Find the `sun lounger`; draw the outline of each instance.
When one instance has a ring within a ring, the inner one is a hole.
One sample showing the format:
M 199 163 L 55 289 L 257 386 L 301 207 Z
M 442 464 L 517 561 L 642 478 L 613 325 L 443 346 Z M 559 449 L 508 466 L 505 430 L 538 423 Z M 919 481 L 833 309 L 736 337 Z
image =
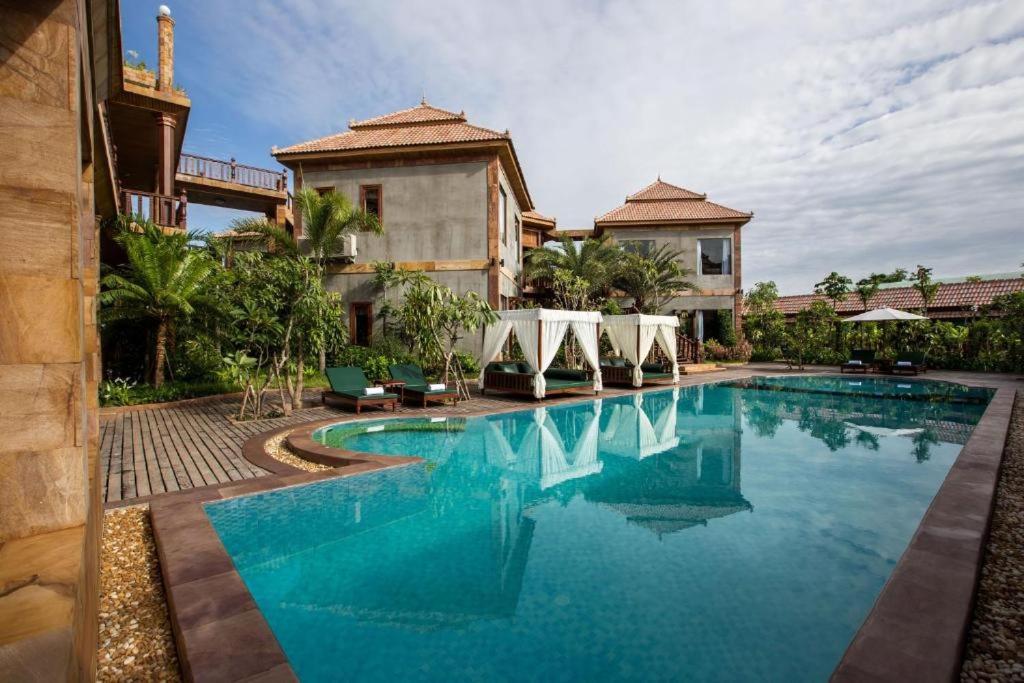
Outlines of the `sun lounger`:
M 916 375 L 920 372 L 926 372 L 927 370 L 925 359 L 925 354 L 921 352 L 902 352 L 897 355 L 896 361 L 892 364 L 892 372 L 895 374 L 911 374 Z
M 398 364 L 389 366 L 389 373 L 394 380 L 405 382 L 402 392 L 402 400 L 404 405 L 411 403 L 418 403 L 425 408 L 429 402 L 445 403 L 449 401 L 455 402 L 459 399 L 457 390 L 442 384 L 428 382 L 420 366 L 413 364 Z
M 866 373 L 872 368 L 875 358 L 875 351 L 871 350 L 856 349 L 851 352 L 851 358 L 840 366 L 841 373 L 849 372 L 861 372 Z
M 395 411 L 399 397 L 395 394 L 384 391 L 372 386 L 361 369 L 353 366 L 327 368 L 326 373 L 331 389 L 323 391 L 322 400 L 324 404 L 354 408 L 358 415 L 364 406 L 377 406 L 383 408 L 389 406 Z M 367 393 L 367 389 L 371 389 L 371 393 Z

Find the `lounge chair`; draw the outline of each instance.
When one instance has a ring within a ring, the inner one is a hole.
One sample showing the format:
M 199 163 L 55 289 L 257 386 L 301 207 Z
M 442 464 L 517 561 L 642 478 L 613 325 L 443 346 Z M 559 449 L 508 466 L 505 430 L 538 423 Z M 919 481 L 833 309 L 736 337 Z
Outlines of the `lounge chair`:
M 422 370 L 417 364 L 399 364 L 389 366 L 389 373 L 393 379 L 405 382 L 402 392 L 402 398 L 403 404 L 407 404 L 411 401 L 425 407 L 430 402 L 445 403 L 450 400 L 454 403 L 458 400 L 458 390 L 445 386 L 439 389 L 430 389 L 431 383 L 426 379 Z
M 895 374 L 911 374 L 916 375 L 920 372 L 926 372 L 927 370 L 925 359 L 925 354 L 922 352 L 902 352 L 897 355 L 896 361 L 892 364 L 892 372 Z
M 600 360 L 603 383 L 609 385 L 634 386 L 632 377 L 633 365 L 622 358 L 614 357 Z M 671 382 L 673 378 L 671 369 L 657 363 L 645 363 L 640 366 L 643 373 L 642 383 L 645 385 L 650 383 Z
M 395 411 L 399 397 L 395 394 L 386 392 L 382 393 L 367 394 L 365 390 L 372 387 L 361 368 L 352 366 L 327 368 L 326 375 L 331 387 L 331 391 L 325 390 L 322 395 L 322 400 L 325 405 L 337 405 L 353 408 L 358 415 L 364 406 L 377 406 L 383 408 L 389 406 Z
M 840 366 L 841 375 L 847 371 L 854 372 L 862 372 L 866 374 L 873 366 L 875 359 L 875 350 L 855 349 L 851 353 L 851 358 Z
M 485 368 L 483 393 L 489 390 L 522 395 L 533 396 L 534 373 L 526 362 L 492 362 Z M 589 389 L 593 391 L 593 379 L 589 370 L 573 370 L 565 368 L 550 368 L 544 373 L 547 396 Z

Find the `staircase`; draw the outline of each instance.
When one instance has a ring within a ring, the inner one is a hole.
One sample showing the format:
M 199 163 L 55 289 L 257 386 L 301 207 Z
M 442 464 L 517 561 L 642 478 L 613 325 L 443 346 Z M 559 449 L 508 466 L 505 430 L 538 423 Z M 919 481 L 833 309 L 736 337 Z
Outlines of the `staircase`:
M 677 354 L 680 374 L 689 375 L 720 371 L 725 370 L 714 363 L 704 362 L 703 351 L 703 346 L 698 340 L 677 331 Z

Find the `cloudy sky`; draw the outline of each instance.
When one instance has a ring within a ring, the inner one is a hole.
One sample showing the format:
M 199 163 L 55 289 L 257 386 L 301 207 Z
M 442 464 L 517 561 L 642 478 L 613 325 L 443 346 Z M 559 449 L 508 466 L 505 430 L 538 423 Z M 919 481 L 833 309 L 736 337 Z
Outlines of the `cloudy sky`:
M 469 121 L 498 130 L 510 129 L 537 207 L 567 228 L 582 227 L 658 176 L 756 216 L 744 233 L 744 286 L 771 278 L 785 294 L 805 291 L 832 269 L 858 278 L 870 271 L 926 264 L 940 277 L 1019 270 L 1024 252 L 1024 3 L 1019 0 L 972 2 L 937 0 L 809 3 L 801 0 L 621 2 L 543 0 L 524 2 L 290 0 L 286 2 L 170 0 L 176 24 L 176 78 L 193 99 L 185 150 L 275 167 L 268 149 L 346 129 L 346 122 L 416 105 L 424 91 L 431 105 L 466 111 Z M 123 45 L 155 64 L 155 3 L 122 0 Z M 231 216 L 226 212 L 190 206 L 190 222 L 219 230 Z

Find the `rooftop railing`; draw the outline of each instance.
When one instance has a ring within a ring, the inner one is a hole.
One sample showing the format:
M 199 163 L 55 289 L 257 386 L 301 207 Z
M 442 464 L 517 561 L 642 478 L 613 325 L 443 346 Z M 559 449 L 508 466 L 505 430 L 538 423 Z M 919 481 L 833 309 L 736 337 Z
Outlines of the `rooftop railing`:
M 183 175 L 234 183 L 254 188 L 276 191 L 285 191 L 287 187 L 287 172 L 264 169 L 237 163 L 233 157 L 230 161 L 220 160 L 196 155 L 183 153 L 180 157 L 177 172 Z

